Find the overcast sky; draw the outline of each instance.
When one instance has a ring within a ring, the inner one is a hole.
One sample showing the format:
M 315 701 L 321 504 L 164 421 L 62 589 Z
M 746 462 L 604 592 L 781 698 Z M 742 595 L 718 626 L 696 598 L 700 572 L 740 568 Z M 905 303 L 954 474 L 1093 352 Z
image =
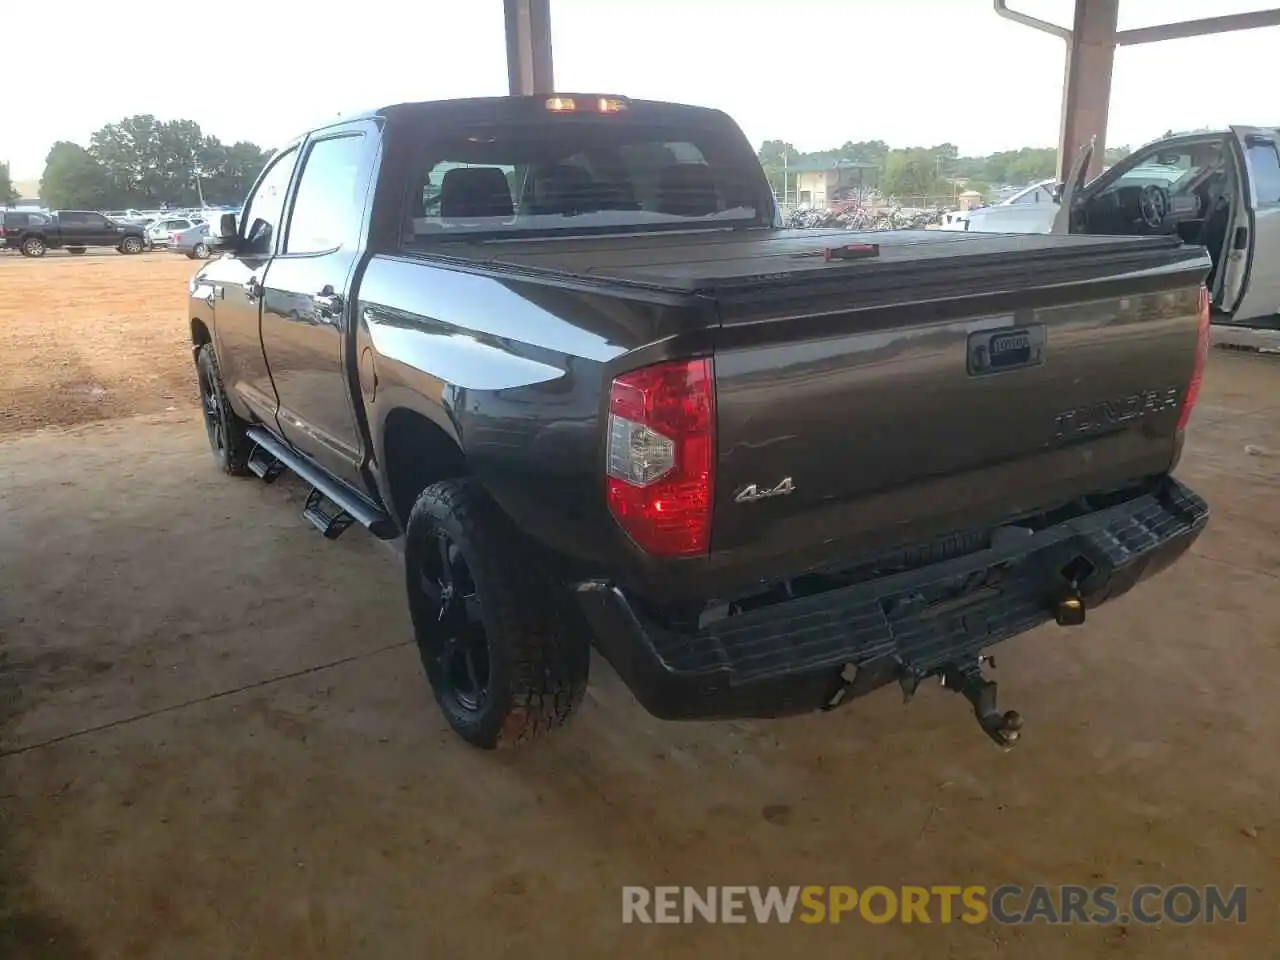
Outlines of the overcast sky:
M 717 106 L 735 116 L 753 142 L 783 137 L 805 151 L 852 141 L 881 138 L 896 146 L 953 142 L 966 154 L 1057 142 L 1064 43 L 997 17 L 986 0 L 551 0 L 557 87 L 562 90 L 599 91 Z M 381 103 L 506 93 L 502 0 L 359 0 L 350 4 L 317 0 L 211 0 L 207 2 L 63 0 L 2 4 L 6 79 L 0 98 L 0 159 L 10 161 L 15 179 L 37 178 L 50 145 L 59 138 L 82 142 L 104 123 L 137 113 L 194 120 L 225 141 L 245 139 L 270 147 L 319 120 Z M 1280 123 L 1275 66 L 1280 58 L 1280 27 L 1120 49 L 1117 55 L 1108 143 L 1136 145 L 1171 128 Z M 1121 28 L 1271 7 L 1265 0 L 1121 0 Z M 1072 0 L 1012 0 L 1011 6 L 1069 26 Z

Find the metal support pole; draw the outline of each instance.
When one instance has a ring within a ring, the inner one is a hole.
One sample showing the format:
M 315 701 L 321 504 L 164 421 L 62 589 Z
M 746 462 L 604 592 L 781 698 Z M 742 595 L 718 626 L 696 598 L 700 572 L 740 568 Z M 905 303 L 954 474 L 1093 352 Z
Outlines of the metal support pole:
M 1059 159 L 1059 178 L 1065 178 L 1079 149 L 1091 139 L 1095 138 L 1095 150 L 1087 176 L 1097 175 L 1103 165 L 1112 71 L 1116 47 L 1280 25 L 1280 8 L 1214 17 L 1116 32 L 1118 0 L 1076 0 L 1073 29 L 1069 29 L 1009 8 L 1007 0 L 993 0 L 994 11 L 1002 17 L 1064 39 L 1067 51 L 1061 120 Z
M 1088 180 L 1101 171 L 1104 160 L 1111 85 L 1116 42 L 1118 0 L 1077 0 L 1073 27 L 1067 45 L 1059 145 L 1059 180 L 1067 178 L 1079 150 L 1093 138 L 1095 149 L 1086 174 Z
M 511 95 L 528 95 L 553 92 L 554 87 L 550 15 L 550 0 L 504 0 L 509 86 Z

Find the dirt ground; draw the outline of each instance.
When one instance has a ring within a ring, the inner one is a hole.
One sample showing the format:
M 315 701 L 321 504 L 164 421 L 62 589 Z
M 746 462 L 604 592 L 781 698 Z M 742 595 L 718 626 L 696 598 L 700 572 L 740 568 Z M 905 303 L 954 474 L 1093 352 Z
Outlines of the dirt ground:
M 95 251 L 76 257 L 53 251 L 42 260 L 30 260 L 15 254 L 0 254 L 0 437 L 41 426 L 66 425 L 188 407 L 194 377 L 188 349 L 189 332 L 185 322 L 186 282 L 199 265 L 179 255 L 160 253 L 131 256 Z
M 769 723 L 667 724 L 646 716 L 609 670 L 597 662 L 585 708 L 560 737 L 528 750 L 481 755 L 453 738 L 433 707 L 409 638 L 395 556 L 358 531 L 329 544 L 299 518 L 304 491 L 295 484 L 229 480 L 214 473 L 197 420 L 181 317 L 188 261 L 160 256 L 42 263 L 0 259 L 0 382 L 6 436 L 0 450 L 0 958 L 269 958 L 580 957 L 1033 958 L 1265 958 L 1280 950 L 1280 698 L 1280 360 L 1215 353 L 1181 476 L 1209 499 L 1216 513 L 1192 556 L 1071 632 L 1046 627 L 1000 650 L 1001 703 L 1027 715 L 1024 745 L 1003 755 L 980 736 L 962 700 L 931 686 L 906 707 L 888 690 L 834 713 Z M 1104 884 L 1248 885 L 1248 923 L 1183 927 L 935 925 L 623 926 L 620 889 L 627 884 Z

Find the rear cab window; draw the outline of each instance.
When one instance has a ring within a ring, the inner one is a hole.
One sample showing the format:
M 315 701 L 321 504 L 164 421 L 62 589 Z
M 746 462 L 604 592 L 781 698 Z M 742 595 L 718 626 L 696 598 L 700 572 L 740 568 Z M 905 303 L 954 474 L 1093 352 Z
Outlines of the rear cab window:
M 430 244 L 441 240 L 574 233 L 629 233 L 657 230 L 768 225 L 772 220 L 772 200 L 752 150 L 733 122 L 714 112 L 666 106 L 605 113 L 564 114 L 543 110 L 541 100 L 530 98 L 535 110 L 489 122 L 439 123 L 417 138 L 402 239 L 407 246 Z

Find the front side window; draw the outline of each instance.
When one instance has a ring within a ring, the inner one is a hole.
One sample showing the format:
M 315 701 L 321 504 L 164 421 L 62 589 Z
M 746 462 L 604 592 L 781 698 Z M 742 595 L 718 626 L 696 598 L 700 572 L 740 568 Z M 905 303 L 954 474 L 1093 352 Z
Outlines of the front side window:
M 297 156 L 297 148 L 291 148 L 275 157 L 245 207 L 242 232 L 245 239 L 244 253 L 266 256 L 272 252 L 276 235 L 281 225 L 287 191 Z
M 336 249 L 352 238 L 359 225 L 363 196 L 361 173 L 365 139 L 360 134 L 327 138 L 313 143 L 304 163 L 290 219 L 284 252 L 292 254 L 321 252 Z
M 409 195 L 405 240 L 410 243 L 467 235 L 658 229 L 686 226 L 751 224 L 772 213 L 765 190 L 755 158 L 733 137 L 699 122 L 648 123 L 610 117 L 510 121 L 491 125 L 476 124 L 460 127 L 449 135 L 424 140 Z

